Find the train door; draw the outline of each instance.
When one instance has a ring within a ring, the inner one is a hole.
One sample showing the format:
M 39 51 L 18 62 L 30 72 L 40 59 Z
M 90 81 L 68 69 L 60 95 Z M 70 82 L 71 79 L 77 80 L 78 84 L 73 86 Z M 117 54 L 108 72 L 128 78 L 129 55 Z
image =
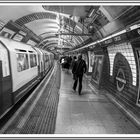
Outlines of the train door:
M 139 78 L 139 83 L 138 90 L 137 103 L 136 103 L 139 107 L 140 105 L 140 49 L 136 49 L 136 53 L 138 62 L 138 66 Z
M 11 106 L 13 102 L 12 96 L 11 92 L 12 94 L 12 80 L 10 72 L 9 58 L 8 51 L 3 45 L 3 44 L 0 43 L 0 115 L 6 111 Z
M 2 100 L 2 86 L 3 88 L 2 83 L 3 85 L 2 80 L 2 61 L 0 61 L 0 115 L 2 112 L 3 107 Z
M 40 56 L 39 52 L 37 53 L 38 59 L 38 75 L 40 75 L 41 71 L 40 60 Z

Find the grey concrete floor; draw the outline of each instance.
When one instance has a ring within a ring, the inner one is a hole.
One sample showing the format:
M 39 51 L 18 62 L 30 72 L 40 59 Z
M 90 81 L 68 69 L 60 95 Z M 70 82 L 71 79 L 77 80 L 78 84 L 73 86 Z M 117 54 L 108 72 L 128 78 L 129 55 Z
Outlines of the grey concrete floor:
M 59 100 L 57 116 L 55 134 L 139 134 L 140 130 L 124 115 L 104 94 L 106 93 L 101 93 L 101 92 L 98 94 L 94 92 L 93 91 L 90 87 L 88 81 L 85 79 L 83 79 L 83 86 L 82 95 L 79 96 L 78 93 L 73 91 L 72 86 L 74 81 L 73 81 L 71 73 L 68 73 L 64 71 L 61 71 L 61 79 L 60 96 Z

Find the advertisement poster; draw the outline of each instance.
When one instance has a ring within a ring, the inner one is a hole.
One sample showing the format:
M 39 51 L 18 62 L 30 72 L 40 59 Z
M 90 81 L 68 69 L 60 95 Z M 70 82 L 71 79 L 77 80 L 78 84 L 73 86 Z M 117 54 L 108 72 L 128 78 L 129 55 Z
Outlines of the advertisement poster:
M 19 34 L 16 34 L 13 38 L 13 40 L 17 41 L 21 41 L 23 38 L 23 36 Z
M 88 63 L 89 65 L 88 57 L 87 53 L 85 54 L 83 54 L 83 59 L 84 59 L 86 63 L 87 69 L 88 70 Z M 88 72 L 90 71 L 86 71 Z
M 88 71 L 91 72 L 92 72 L 92 70 L 94 62 L 94 55 L 95 57 L 94 52 L 90 51 L 88 51 L 89 61 L 89 67 Z
M 103 60 L 103 56 L 101 55 L 95 55 L 94 60 L 93 68 L 92 73 L 92 79 L 98 84 L 99 84 L 101 77 L 102 70 Z
M 11 38 L 14 34 L 15 32 L 11 30 L 4 27 L 0 32 L 0 35 L 7 38 Z

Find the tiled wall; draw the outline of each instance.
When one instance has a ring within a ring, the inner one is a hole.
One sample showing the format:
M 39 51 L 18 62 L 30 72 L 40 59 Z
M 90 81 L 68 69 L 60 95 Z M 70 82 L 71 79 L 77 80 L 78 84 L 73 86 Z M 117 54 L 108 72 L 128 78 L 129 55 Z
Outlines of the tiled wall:
M 105 88 L 117 97 L 124 102 L 128 102 L 127 103 L 135 106 L 136 104 L 137 97 L 138 91 L 138 86 L 137 88 L 138 83 L 137 82 L 137 78 L 138 74 L 137 73 L 136 60 L 134 56 L 133 49 L 130 43 L 129 42 L 123 43 L 116 45 L 108 46 L 107 48 L 106 55 L 109 59 L 108 58 L 107 62 L 106 62 L 109 68 L 109 69 L 105 71 L 107 72 L 106 75 L 108 74 L 109 75 L 109 79 L 106 79 L 106 77 L 104 77 L 105 86 L 103 87 Z M 116 78 L 118 71 L 119 68 L 123 69 L 125 75 L 126 83 L 123 90 L 120 93 L 117 88 Z M 105 81 L 109 81 L 110 82 L 105 82 Z M 106 70 L 106 67 L 105 68 Z M 104 74 L 105 76 L 105 73 Z
M 109 56 L 110 64 L 110 76 L 112 76 L 113 72 L 113 68 L 114 60 L 116 53 L 119 52 L 126 58 L 130 66 L 132 73 L 133 77 L 133 81 L 132 83 L 135 87 L 136 85 L 136 75 L 137 77 L 136 69 L 136 65 L 134 55 L 131 44 L 126 42 L 127 43 L 117 44 L 119 45 L 114 45 L 107 47 L 108 52 Z
M 136 64 L 136 60 L 135 55 L 134 56 L 132 45 L 128 42 L 124 42 L 126 43 L 121 43 L 119 44 L 106 47 L 98 49 L 95 48 L 94 53 L 95 51 L 95 55 L 104 55 L 104 63 L 103 67 L 101 83 L 100 87 L 103 88 L 107 89 L 112 94 L 116 97 L 124 102 L 125 102 L 134 106 L 137 108 L 136 104 L 138 91 L 138 87 L 137 78 L 138 76 Z M 118 71 L 120 68 L 123 69 L 125 76 L 126 83 L 123 90 L 120 93 L 117 88 L 117 81 L 116 79 Z M 93 83 L 91 83 L 95 85 L 97 84 Z

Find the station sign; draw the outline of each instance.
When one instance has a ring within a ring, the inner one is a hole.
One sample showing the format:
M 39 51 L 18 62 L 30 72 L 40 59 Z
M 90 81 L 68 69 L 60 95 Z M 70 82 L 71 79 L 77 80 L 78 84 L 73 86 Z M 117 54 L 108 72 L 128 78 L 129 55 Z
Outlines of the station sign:
M 92 50 L 95 46 L 96 45 L 92 45 L 88 47 L 88 48 Z
M 117 90 L 120 92 L 123 90 L 126 84 L 126 80 L 125 76 L 124 71 L 121 67 L 118 71 L 116 78 Z
M 123 42 L 128 40 L 126 33 L 123 33 L 123 34 L 113 37 L 113 40 L 115 44 Z
M 112 38 L 106 40 L 102 42 L 101 41 L 101 46 L 105 47 L 113 44 L 114 42 Z

